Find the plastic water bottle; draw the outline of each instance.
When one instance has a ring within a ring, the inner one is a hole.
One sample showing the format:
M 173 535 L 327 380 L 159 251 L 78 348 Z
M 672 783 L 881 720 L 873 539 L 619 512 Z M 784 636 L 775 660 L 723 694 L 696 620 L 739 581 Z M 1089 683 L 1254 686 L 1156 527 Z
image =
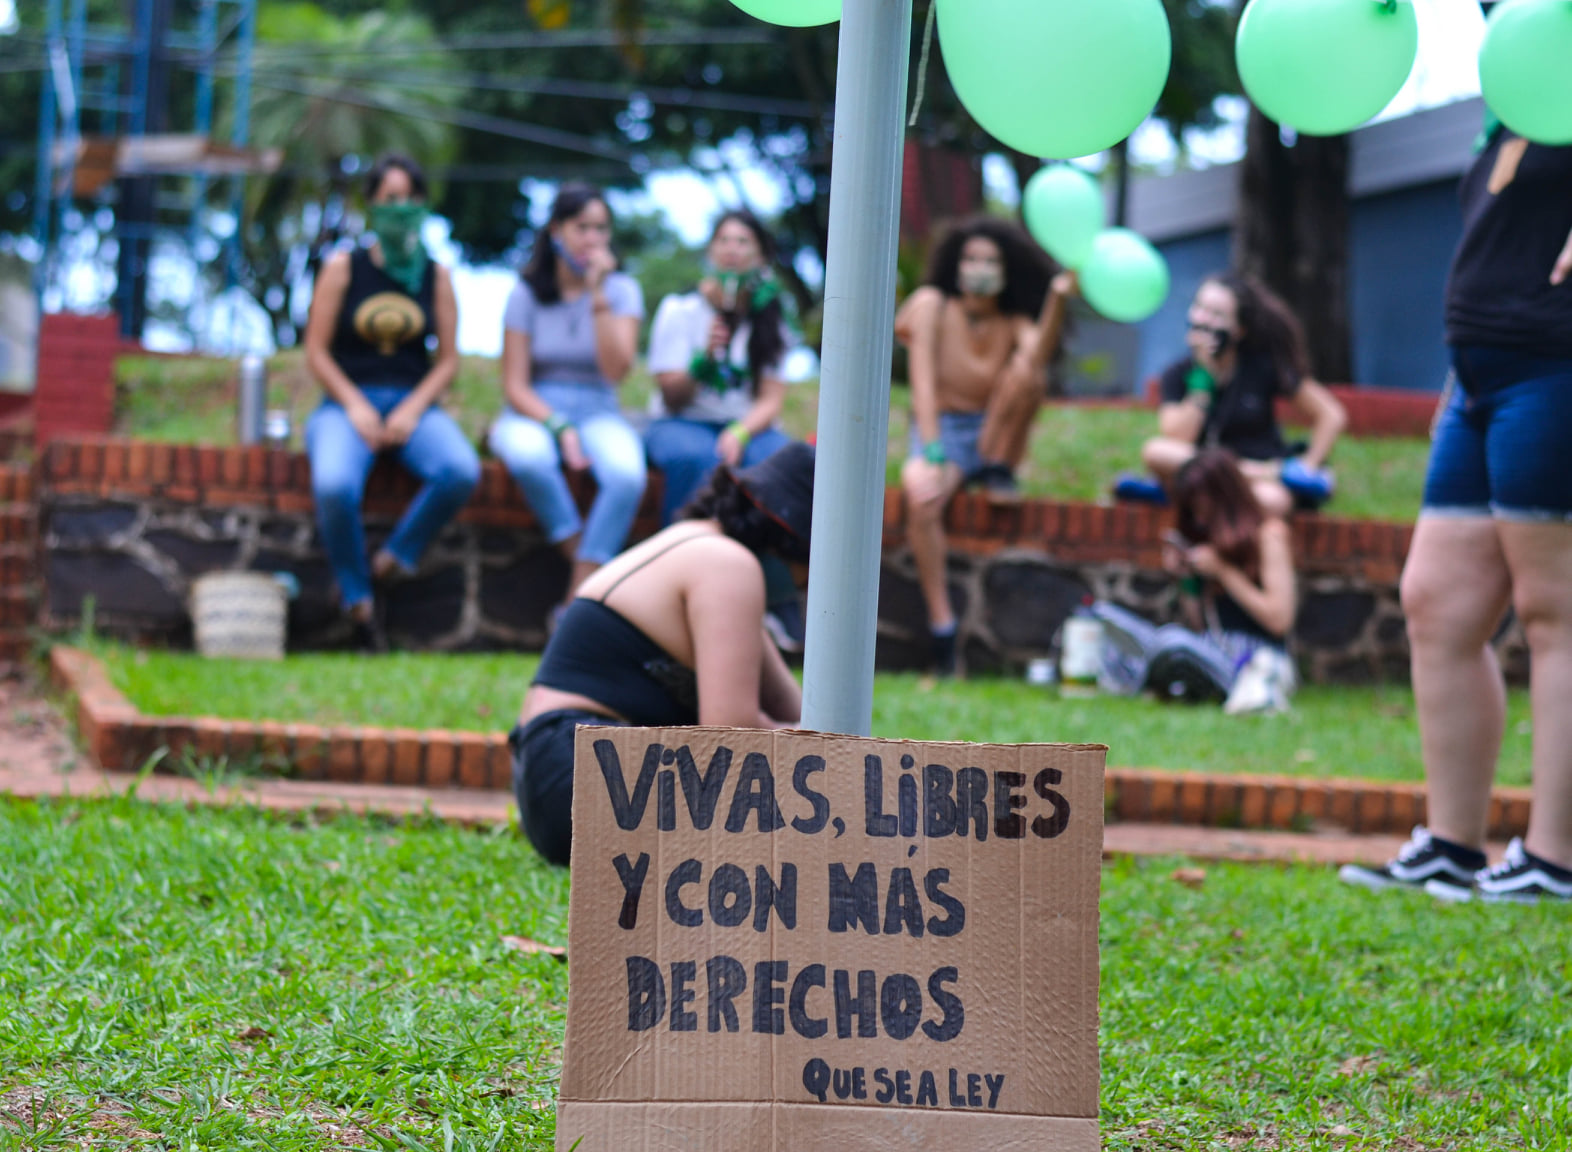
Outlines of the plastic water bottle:
M 251 445 L 261 443 L 263 438 L 267 391 L 267 376 L 265 359 L 259 355 L 249 354 L 242 358 L 239 371 L 238 420 L 238 439 L 242 445 Z
M 1061 694 L 1069 696 L 1092 696 L 1096 694 L 1099 674 L 1101 670 L 1104 635 L 1103 623 L 1091 613 L 1091 601 L 1089 597 L 1064 623 L 1061 634 L 1061 657 L 1060 670 Z

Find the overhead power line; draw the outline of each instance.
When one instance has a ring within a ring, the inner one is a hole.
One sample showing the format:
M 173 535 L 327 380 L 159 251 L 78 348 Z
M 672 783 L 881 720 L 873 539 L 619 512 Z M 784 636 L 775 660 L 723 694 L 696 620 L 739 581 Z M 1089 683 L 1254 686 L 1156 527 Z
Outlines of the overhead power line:
M 375 109 L 489 133 L 620 162 L 631 166 L 636 156 L 631 150 L 589 137 L 505 118 L 412 102 L 355 89 L 334 88 L 330 90 L 295 83 L 274 73 L 259 70 L 253 77 L 254 84 L 324 100 Z

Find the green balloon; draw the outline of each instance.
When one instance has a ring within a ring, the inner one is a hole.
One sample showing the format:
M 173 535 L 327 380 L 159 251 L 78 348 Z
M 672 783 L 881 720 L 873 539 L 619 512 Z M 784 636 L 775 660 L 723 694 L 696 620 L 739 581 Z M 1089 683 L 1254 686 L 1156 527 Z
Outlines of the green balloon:
M 1492 10 L 1479 60 L 1481 86 L 1486 104 L 1512 132 L 1535 143 L 1554 146 L 1572 144 L 1572 0 L 1507 0 Z
M 1167 81 L 1172 55 L 1172 37 L 1162 0 L 937 0 L 937 18 L 943 58 L 953 88 L 976 122 L 1002 142 L 1031 156 L 1063 159 L 1099 153 L 1124 139 L 1150 114 Z
M 779 25 L 797 27 L 803 27 L 827 24 L 840 20 L 842 9 L 842 0 L 731 0 L 737 7 L 756 18 Z
M 1097 236 L 1105 225 L 1105 205 L 1102 193 L 1094 179 L 1078 169 L 1065 164 L 1042 169 L 1030 179 L 1023 194 L 1023 214 L 1030 233 L 1054 259 L 1067 268 L 1080 269 L 1090 256 Z
M 1166 260 L 1145 238 L 1127 229 L 1113 228 L 1104 231 L 1096 238 L 1090 258 L 1079 274 L 1081 291 L 1086 301 L 1104 317 L 1122 323 L 1138 323 L 1155 314 L 1167 298 L 1170 288 L 1170 275 Z
M 1350 132 L 1379 113 L 1400 91 L 1412 70 L 1418 51 L 1418 25 L 1412 0 L 1254 0 L 1245 9 L 1238 30 L 1236 53 L 1241 80 L 1249 98 L 1268 118 L 1308 135 L 1330 136 Z

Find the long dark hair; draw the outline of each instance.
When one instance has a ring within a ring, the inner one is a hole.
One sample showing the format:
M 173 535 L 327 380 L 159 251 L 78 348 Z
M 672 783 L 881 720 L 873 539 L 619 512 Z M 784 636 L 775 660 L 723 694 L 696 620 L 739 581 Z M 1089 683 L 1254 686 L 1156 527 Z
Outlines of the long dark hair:
M 1179 533 L 1191 544 L 1210 544 L 1222 559 L 1253 577 L 1260 575 L 1260 534 L 1265 515 L 1235 456 L 1225 448 L 1203 448 L 1181 468 L 1175 480 L 1173 493 Z
M 960 296 L 959 268 L 965 243 L 976 237 L 987 238 L 998 247 L 1004 260 L 1005 286 L 998 299 L 998 306 L 1004 314 L 1026 316 L 1035 320 L 1043 307 L 1052 278 L 1060 269 L 1019 225 L 991 216 L 977 216 L 956 225 L 947 232 L 932 253 L 925 278 L 925 284 L 938 288 L 947 298 Z
M 783 332 L 783 303 L 778 295 L 763 308 L 749 312 L 747 318 L 752 325 L 747 349 L 752 391 L 756 396 L 765 370 L 780 359 L 787 346 Z M 729 222 L 740 223 L 752 233 L 760 249 L 764 271 L 772 270 L 778 261 L 778 244 L 763 223 L 751 211 L 735 208 L 724 213 L 715 223 L 710 240 L 712 245 L 723 226 Z
M 807 562 L 810 544 L 791 531 L 780 521 L 768 514 L 743 488 L 730 468 L 722 466 L 716 469 L 710 480 L 678 514 L 677 520 L 716 519 L 725 535 L 739 542 L 757 556 L 772 554 L 789 561 Z
M 1302 325 L 1285 301 L 1254 277 L 1230 271 L 1210 275 L 1202 282 L 1216 284 L 1228 290 L 1235 298 L 1239 326 L 1244 330 L 1238 349 L 1241 356 L 1259 354 L 1269 358 L 1278 377 L 1281 392 L 1292 393 L 1309 373 L 1307 347 Z
M 577 216 L 590 204 L 597 201 L 611 211 L 605 195 L 601 188 L 585 183 L 571 182 L 561 185 L 554 200 L 547 224 L 537 231 L 531 254 L 521 274 L 539 303 L 547 305 L 558 303 L 561 297 L 557 276 L 558 258 L 551 231 L 554 226 Z

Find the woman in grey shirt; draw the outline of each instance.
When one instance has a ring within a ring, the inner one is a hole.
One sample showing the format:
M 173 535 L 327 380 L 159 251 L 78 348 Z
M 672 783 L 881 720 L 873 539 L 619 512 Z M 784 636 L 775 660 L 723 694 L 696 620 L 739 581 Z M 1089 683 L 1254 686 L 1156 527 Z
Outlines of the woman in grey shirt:
M 510 297 L 505 311 L 502 368 L 506 408 L 492 426 L 488 443 L 521 488 L 551 542 L 561 548 L 574 567 L 566 598 L 571 600 L 582 580 L 622 550 L 647 484 L 642 439 L 620 412 L 616 390 L 634 367 L 639 324 L 645 311 L 639 283 L 619 271 L 610 247 L 611 215 L 602 191 L 584 184 L 566 184 L 559 190 L 547 225 L 537 236 L 532 255 Z M 593 471 L 598 491 L 587 519 L 581 519 L 563 470 Z

